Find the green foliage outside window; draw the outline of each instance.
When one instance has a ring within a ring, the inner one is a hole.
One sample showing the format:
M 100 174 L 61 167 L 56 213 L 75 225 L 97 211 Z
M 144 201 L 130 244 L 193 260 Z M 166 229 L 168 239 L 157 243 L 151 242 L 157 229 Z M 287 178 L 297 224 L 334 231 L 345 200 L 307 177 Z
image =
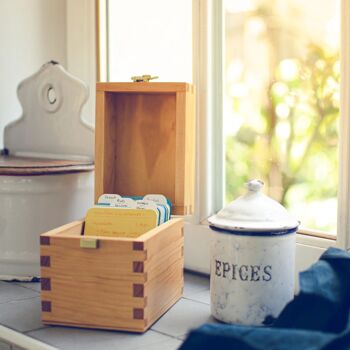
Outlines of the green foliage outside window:
M 242 123 L 236 134 L 226 137 L 226 200 L 231 201 L 240 194 L 243 184 L 250 178 L 257 177 L 264 180 L 269 195 L 288 207 L 297 201 L 311 202 L 337 197 L 338 169 L 337 152 L 339 104 L 339 56 L 319 45 L 310 44 L 304 58 L 282 60 L 276 64 L 270 81 L 267 85 L 265 101 L 255 117 L 256 123 Z M 232 97 L 232 107 L 235 112 L 240 113 L 240 97 Z M 331 230 L 335 227 L 324 226 L 317 229 Z

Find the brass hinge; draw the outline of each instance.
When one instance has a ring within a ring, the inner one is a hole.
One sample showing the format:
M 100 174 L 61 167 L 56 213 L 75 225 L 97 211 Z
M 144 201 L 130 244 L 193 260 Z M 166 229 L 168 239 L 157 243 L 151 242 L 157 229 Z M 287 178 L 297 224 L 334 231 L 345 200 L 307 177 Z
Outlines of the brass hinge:
M 134 76 L 130 78 L 134 81 L 132 82 L 149 82 L 151 80 L 157 79 L 158 77 L 159 76 L 143 75 L 141 76 Z

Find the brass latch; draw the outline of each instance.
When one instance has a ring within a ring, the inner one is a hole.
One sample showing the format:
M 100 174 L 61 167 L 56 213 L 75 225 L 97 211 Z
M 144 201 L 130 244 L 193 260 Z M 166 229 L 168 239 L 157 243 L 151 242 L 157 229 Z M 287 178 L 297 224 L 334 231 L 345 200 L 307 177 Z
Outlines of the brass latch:
M 134 81 L 132 82 L 149 82 L 151 80 L 157 79 L 158 77 L 159 76 L 143 75 L 141 76 L 134 76 L 130 78 Z
M 91 238 L 87 238 L 83 237 L 85 238 L 80 238 L 80 248 L 93 249 L 97 249 L 99 247 L 99 243 L 98 239 Z

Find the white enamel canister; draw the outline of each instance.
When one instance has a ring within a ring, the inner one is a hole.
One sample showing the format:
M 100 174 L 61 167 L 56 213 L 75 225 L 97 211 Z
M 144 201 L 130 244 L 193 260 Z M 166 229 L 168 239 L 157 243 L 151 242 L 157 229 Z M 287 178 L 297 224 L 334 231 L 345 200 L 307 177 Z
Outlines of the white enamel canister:
M 247 184 L 248 192 L 234 201 L 208 220 L 213 231 L 211 253 L 211 274 L 210 279 L 211 301 L 211 312 L 216 319 L 228 323 L 236 323 L 250 325 L 261 325 L 267 316 L 277 317 L 284 307 L 294 297 L 295 241 L 295 233 L 300 223 L 292 217 L 282 205 L 262 193 L 263 182 L 257 180 L 252 180 Z

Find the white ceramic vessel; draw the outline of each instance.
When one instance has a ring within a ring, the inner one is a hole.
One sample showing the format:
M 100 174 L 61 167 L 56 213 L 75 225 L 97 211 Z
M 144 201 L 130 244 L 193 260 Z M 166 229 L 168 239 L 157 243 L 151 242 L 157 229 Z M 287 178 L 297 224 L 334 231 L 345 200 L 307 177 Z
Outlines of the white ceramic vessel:
M 213 230 L 211 252 L 211 278 L 210 282 L 211 298 L 211 311 L 214 317 L 223 322 L 253 325 L 261 325 L 267 316 L 277 317 L 287 303 L 294 297 L 295 242 L 295 234 L 299 222 L 290 216 L 284 207 L 261 192 L 263 184 L 260 180 L 254 180 L 248 183 L 248 190 L 246 194 L 230 204 L 216 215 L 212 216 L 209 221 Z
M 93 183 L 94 135 L 94 129 L 81 120 L 81 110 L 88 97 L 88 90 L 85 84 L 71 75 L 55 62 L 48 62 L 36 73 L 23 81 L 18 87 L 18 96 L 23 109 L 22 117 L 6 127 L 4 133 L 5 150 L 11 156 L 1 157 L 0 168 L 0 279 L 24 279 L 40 275 L 39 234 L 50 229 L 83 217 L 89 207 L 93 205 Z M 80 163 L 80 171 L 74 165 L 51 168 L 54 159 L 73 160 Z M 31 159 L 43 159 L 38 163 L 32 163 Z M 7 159 L 11 160 L 11 169 L 6 165 Z M 28 168 L 23 165 L 28 160 Z M 41 172 L 40 167 L 46 168 Z

